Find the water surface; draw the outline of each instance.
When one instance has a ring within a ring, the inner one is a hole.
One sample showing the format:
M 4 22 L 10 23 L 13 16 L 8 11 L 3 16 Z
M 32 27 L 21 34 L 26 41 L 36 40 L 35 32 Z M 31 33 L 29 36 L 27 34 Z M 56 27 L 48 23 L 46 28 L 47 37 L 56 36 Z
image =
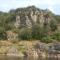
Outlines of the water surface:
M 22 58 L 20 57 L 12 57 L 0 56 L 0 60 L 60 60 L 60 59 L 56 58 L 43 58 L 39 57 L 39 58 L 27 57 Z

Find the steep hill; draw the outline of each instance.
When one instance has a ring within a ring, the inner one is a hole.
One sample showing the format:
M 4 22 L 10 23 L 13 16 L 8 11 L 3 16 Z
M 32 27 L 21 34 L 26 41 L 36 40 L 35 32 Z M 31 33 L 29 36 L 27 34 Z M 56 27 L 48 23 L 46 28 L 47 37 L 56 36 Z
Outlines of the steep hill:
M 18 8 L 15 10 L 10 10 L 8 13 L 4 12 L 0 12 L 0 39 L 17 40 L 15 39 L 19 40 L 17 39 L 21 40 L 19 39 L 42 39 L 40 38 L 47 36 L 45 35 L 49 35 L 53 34 L 54 31 L 54 33 L 59 30 L 60 32 L 59 26 L 60 28 L 60 22 L 59 24 L 60 20 L 60 16 L 54 14 L 50 11 L 48 9 L 44 10 L 37 8 L 34 6 L 30 6 L 28 7 L 22 8 Z

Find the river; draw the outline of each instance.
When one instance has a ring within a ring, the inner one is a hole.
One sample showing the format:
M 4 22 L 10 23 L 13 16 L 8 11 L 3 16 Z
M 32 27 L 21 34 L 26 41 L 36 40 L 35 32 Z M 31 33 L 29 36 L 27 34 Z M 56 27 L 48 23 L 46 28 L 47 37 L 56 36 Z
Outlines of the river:
M 22 58 L 18 57 L 10 57 L 4 56 L 0 56 L 0 60 L 60 60 L 60 59 L 56 58 L 39 58 L 27 57 Z

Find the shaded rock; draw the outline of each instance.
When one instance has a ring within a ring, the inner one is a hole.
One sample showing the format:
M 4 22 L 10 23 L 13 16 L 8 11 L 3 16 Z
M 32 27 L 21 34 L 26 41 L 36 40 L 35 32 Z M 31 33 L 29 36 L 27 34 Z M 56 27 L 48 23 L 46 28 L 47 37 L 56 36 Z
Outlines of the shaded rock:
M 37 58 L 38 56 L 37 50 L 36 52 L 33 48 L 33 50 L 27 50 L 25 53 L 26 56 L 31 57 L 31 56 Z
M 49 49 L 49 53 L 54 54 L 60 54 L 60 43 L 58 42 L 50 44 Z

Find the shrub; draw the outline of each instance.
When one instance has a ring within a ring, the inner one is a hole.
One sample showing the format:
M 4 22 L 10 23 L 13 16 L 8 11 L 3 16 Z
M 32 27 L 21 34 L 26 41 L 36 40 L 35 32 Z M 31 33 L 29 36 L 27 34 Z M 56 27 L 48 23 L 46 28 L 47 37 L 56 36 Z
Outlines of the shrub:
M 60 41 L 60 32 L 55 33 L 53 36 L 52 34 L 52 39 L 54 39 L 58 41 Z
M 31 31 L 30 30 L 26 28 L 22 28 L 20 31 L 19 36 L 18 35 L 19 39 L 26 40 L 31 39 Z
M 7 34 L 6 36 L 5 29 L 2 27 L 0 27 L 0 40 L 3 39 L 7 39 Z
M 46 36 L 45 38 L 44 36 L 41 40 L 41 42 L 50 43 L 54 40 L 50 37 L 52 36 Z
M 0 33 L 0 40 L 3 40 L 1 39 L 6 40 L 7 38 L 7 37 L 6 33 Z
M 51 19 L 50 24 L 51 31 L 55 31 L 57 28 L 57 21 L 53 20 L 52 21 Z
M 42 29 L 39 24 L 37 24 L 33 26 L 32 29 L 32 38 L 35 39 L 41 39 L 42 35 Z

